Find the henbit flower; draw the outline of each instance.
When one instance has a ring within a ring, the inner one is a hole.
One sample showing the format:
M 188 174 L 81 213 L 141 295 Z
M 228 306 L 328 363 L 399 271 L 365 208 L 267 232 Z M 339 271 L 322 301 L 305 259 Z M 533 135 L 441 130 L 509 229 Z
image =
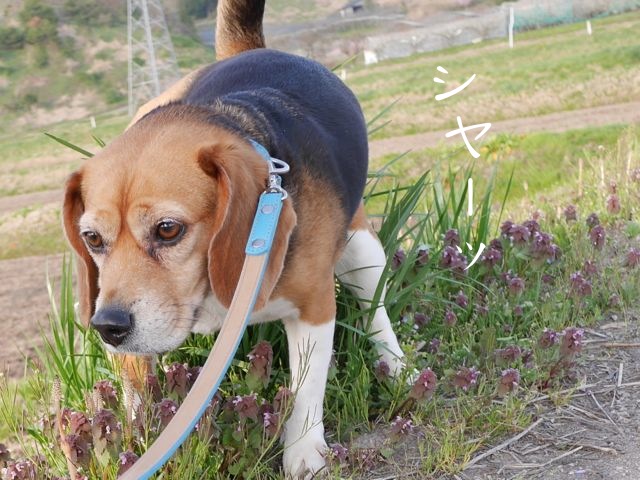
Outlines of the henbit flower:
M 635 168 L 637 169 L 632 170 L 629 175 L 631 180 L 634 182 L 640 182 L 640 168 Z
M 612 181 L 609 182 L 608 190 L 610 194 L 616 194 L 617 192 L 617 182 L 612 180 Z
M 443 242 L 445 246 L 448 246 L 455 247 L 460 245 L 460 237 L 457 229 L 450 229 L 445 233 Z
M 441 341 L 437 338 L 433 338 L 429 343 L 427 349 L 428 353 L 434 354 L 438 353 L 441 343 Z
M 396 417 L 391 423 L 391 433 L 393 438 L 398 438 L 403 437 L 409 435 L 413 431 L 414 427 L 413 423 L 411 419 L 405 419 L 400 416 L 396 416 Z
M 570 274 L 571 292 L 576 296 L 583 297 L 588 296 L 592 294 L 592 286 L 590 282 L 582 276 L 580 271 Z
M 347 463 L 348 451 L 345 447 L 338 443 L 333 443 L 329 445 L 329 448 L 326 453 L 326 457 L 330 464 L 336 462 L 340 465 Z
M 420 373 L 410 392 L 409 396 L 414 399 L 423 401 L 431 398 L 437 387 L 437 377 L 433 371 L 429 368 L 427 368 Z
M 586 225 L 591 229 L 596 226 L 600 224 L 600 221 L 598 216 L 596 213 L 592 213 L 587 217 L 586 221 Z
M 501 376 L 498 387 L 498 394 L 503 396 L 513 392 L 517 389 L 520 381 L 520 375 L 517 369 L 510 368 L 502 371 Z
M 549 234 L 542 232 L 534 232 L 532 235 L 532 239 L 530 247 L 530 252 L 533 258 L 539 260 L 550 260 L 552 261 L 556 259 L 556 248 L 559 248 L 552 242 L 552 238 Z
M 510 294 L 514 296 L 518 296 L 522 294 L 525 289 L 525 283 L 523 279 L 517 276 L 513 276 L 508 279 L 507 284 L 508 289 Z
M 175 392 L 179 398 L 185 398 L 188 392 L 189 376 L 187 365 L 176 362 L 169 366 L 166 372 L 166 384 L 168 392 Z
M 6 446 L 4 444 L 0 443 L 0 466 L 4 463 L 8 462 L 11 460 L 11 456 L 10 452 Z
M 274 410 L 277 412 L 284 412 L 291 407 L 293 401 L 294 395 L 291 390 L 285 387 L 280 387 L 274 398 L 273 402 Z
M 162 398 L 162 392 L 159 381 L 157 376 L 153 374 L 147 374 L 145 384 L 145 390 L 151 400 L 155 402 L 160 402 Z
M 280 424 L 280 414 L 271 412 L 265 412 L 262 414 L 263 418 L 263 424 L 264 430 L 268 437 L 273 438 L 278 432 Z
M 130 469 L 133 465 L 139 458 L 131 449 L 126 451 L 119 454 L 119 463 L 118 476 L 123 474 Z
M 572 358 L 577 353 L 581 351 L 584 337 L 584 330 L 576 327 L 568 327 L 562 332 L 561 337 L 560 353 L 562 357 Z
M 590 260 L 586 260 L 584 264 L 583 269 L 584 272 L 587 277 L 591 277 L 596 275 L 598 274 L 598 270 L 597 266 L 595 262 Z
M 523 226 L 527 228 L 532 236 L 534 234 L 540 231 L 540 227 L 539 223 L 535 220 L 528 220 L 523 223 Z
M 564 213 L 565 221 L 568 222 L 573 221 L 577 221 L 577 211 L 575 205 L 570 205 L 566 206 L 563 213 Z
M 513 315 L 516 317 L 522 317 L 524 310 L 522 305 L 518 304 L 513 307 Z
M 608 303 L 609 307 L 613 308 L 620 307 L 621 305 L 621 300 L 619 295 L 614 293 L 609 298 Z
M 632 247 L 627 253 L 625 261 L 625 266 L 628 267 L 632 268 L 636 267 L 640 265 L 640 249 Z
M 115 409 L 118 405 L 117 393 L 115 388 L 112 383 L 108 380 L 102 380 L 95 383 L 93 388 L 95 393 L 97 392 L 102 400 L 106 408 Z
M 540 348 L 546 349 L 550 348 L 555 345 L 558 341 L 558 333 L 553 330 L 546 328 L 545 327 L 538 341 Z
M 606 207 L 607 211 L 611 214 L 616 214 L 620 213 L 621 209 L 620 199 L 617 194 L 613 193 L 607 197 L 606 202 Z
M 488 248 L 497 250 L 501 252 L 502 253 L 504 249 L 503 246 L 502 241 L 498 238 L 493 238 L 489 243 Z
M 451 270 L 458 273 L 464 273 L 465 269 L 467 265 L 467 258 L 454 247 L 446 246 L 442 252 L 442 256 L 440 262 L 440 267 Z
M 445 313 L 444 320 L 444 324 L 447 326 L 452 327 L 456 325 L 457 321 L 457 317 L 455 313 L 451 310 L 447 309 Z
M 501 235 L 508 238 L 510 230 L 514 225 L 513 221 L 508 220 L 504 222 L 500 225 Z
M 70 434 L 76 435 L 80 437 L 87 442 L 91 442 L 92 433 L 92 429 L 90 421 L 84 413 L 76 411 L 69 411 L 66 417 Z
M 483 302 L 484 303 L 477 303 L 474 305 L 475 311 L 477 315 L 483 317 L 487 316 L 489 312 L 489 308 L 487 304 Z
M 476 384 L 480 372 L 474 367 L 463 367 L 457 371 L 452 381 L 453 385 L 460 388 L 464 391 L 468 390 Z
M 159 403 L 155 404 L 155 410 L 160 420 L 162 426 L 166 427 L 177 412 L 178 410 L 178 406 L 176 402 L 170 399 L 162 399 Z
M 420 312 L 416 312 L 414 315 L 414 324 L 417 329 L 427 326 L 430 323 L 431 319 L 425 314 Z
M 4 478 L 7 480 L 37 480 L 36 474 L 37 476 L 36 468 L 35 464 L 30 460 L 22 460 L 24 461 L 10 462 L 4 470 L 3 468 Z
M 390 378 L 391 374 L 391 370 L 389 365 L 386 361 L 381 359 L 375 362 L 374 367 L 374 375 L 379 381 L 383 381 Z
M 257 421 L 258 410 L 257 397 L 255 393 L 251 393 L 253 394 L 242 396 L 236 396 L 232 401 L 234 411 L 238 413 L 241 419 L 246 419 L 248 418 Z
M 512 244 L 517 245 L 521 245 L 526 243 L 529 241 L 531 234 L 528 228 L 522 225 L 515 224 L 511 228 L 508 233 L 508 237 Z
M 102 409 L 95 414 L 92 420 L 92 435 L 94 443 L 98 440 L 104 440 L 108 443 L 114 444 L 119 443 L 122 430 L 121 425 L 114 413 L 110 410 Z
M 253 380 L 253 383 L 260 383 L 265 387 L 267 386 L 270 380 L 272 367 L 273 355 L 272 345 L 266 341 L 261 341 L 254 346 L 254 347 L 248 355 L 249 362 L 250 362 L 247 374 L 248 377 Z
M 495 350 L 494 355 L 500 360 L 507 363 L 511 363 L 514 362 L 520 358 L 522 354 L 522 350 L 519 346 L 515 345 L 510 345 L 504 348 Z
M 459 307 L 463 308 L 463 309 L 467 307 L 469 303 L 469 299 L 461 289 L 456 296 L 455 298 L 455 302 Z
M 555 280 L 555 278 L 551 275 L 547 274 L 543 274 L 541 278 L 542 282 L 548 285 L 550 285 L 554 284 Z
M 495 248 L 491 247 L 486 250 L 481 257 L 480 261 L 487 267 L 491 268 L 498 264 L 502 259 L 502 251 Z
M 84 467 L 88 467 L 91 460 L 91 455 L 89 451 L 89 444 L 86 439 L 77 435 L 71 434 L 64 436 L 61 440 L 61 447 L 68 459 L 75 465 L 80 465 Z
M 392 269 L 394 270 L 398 270 L 402 264 L 403 264 L 406 259 L 406 254 L 403 249 L 399 248 L 394 254 L 392 260 Z
M 416 266 L 423 266 L 427 264 L 429 260 L 429 248 L 426 246 L 422 246 L 418 249 L 416 258 L 415 263 Z

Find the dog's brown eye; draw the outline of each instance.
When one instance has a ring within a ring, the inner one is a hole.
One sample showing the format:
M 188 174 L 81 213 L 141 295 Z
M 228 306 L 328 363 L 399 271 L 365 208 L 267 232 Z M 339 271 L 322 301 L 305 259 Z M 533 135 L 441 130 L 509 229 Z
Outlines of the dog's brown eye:
M 94 231 L 87 231 L 82 233 L 86 243 L 93 250 L 100 250 L 104 245 L 102 237 L 98 233 Z
M 157 225 L 156 235 L 159 240 L 165 242 L 169 242 L 177 240 L 184 230 L 184 226 L 181 224 L 173 220 L 164 220 Z

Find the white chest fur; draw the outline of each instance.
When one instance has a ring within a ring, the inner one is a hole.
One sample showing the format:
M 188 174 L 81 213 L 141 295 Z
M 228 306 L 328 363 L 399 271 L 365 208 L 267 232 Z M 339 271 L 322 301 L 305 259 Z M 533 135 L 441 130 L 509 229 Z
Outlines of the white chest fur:
M 199 320 L 191 330 L 195 333 L 209 334 L 218 331 L 221 327 L 228 310 L 222 306 L 214 295 L 210 293 L 206 298 L 203 304 L 203 310 Z M 270 302 L 257 312 L 254 312 L 250 318 L 250 324 L 257 324 L 287 318 L 298 315 L 298 309 L 289 301 L 281 297 Z

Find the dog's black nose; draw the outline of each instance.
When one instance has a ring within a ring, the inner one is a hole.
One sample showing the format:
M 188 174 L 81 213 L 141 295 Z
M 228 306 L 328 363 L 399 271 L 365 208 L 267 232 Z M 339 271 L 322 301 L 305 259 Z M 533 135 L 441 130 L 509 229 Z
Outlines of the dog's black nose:
M 104 342 L 116 347 L 122 343 L 132 328 L 132 317 L 130 313 L 120 308 L 107 307 L 99 310 L 91 319 L 91 325 L 98 331 Z

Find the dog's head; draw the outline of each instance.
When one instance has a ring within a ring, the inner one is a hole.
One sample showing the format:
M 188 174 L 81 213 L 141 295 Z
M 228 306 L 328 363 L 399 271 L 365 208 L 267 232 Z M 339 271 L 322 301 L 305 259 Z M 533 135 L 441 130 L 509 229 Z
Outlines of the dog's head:
M 78 287 L 81 318 L 99 331 L 109 350 L 120 353 L 159 353 L 176 348 L 209 312 L 203 309 L 203 301 L 211 292 L 225 308 L 230 304 L 244 260 L 244 245 L 248 237 L 258 198 L 265 186 L 268 166 L 250 144 L 234 134 L 182 115 L 154 114 L 140 121 L 73 174 L 67 183 L 63 212 L 65 233 L 78 258 Z M 271 295 L 281 273 L 290 235 L 297 219 L 288 199 L 283 209 L 265 279 L 256 304 L 256 310 L 264 305 Z

